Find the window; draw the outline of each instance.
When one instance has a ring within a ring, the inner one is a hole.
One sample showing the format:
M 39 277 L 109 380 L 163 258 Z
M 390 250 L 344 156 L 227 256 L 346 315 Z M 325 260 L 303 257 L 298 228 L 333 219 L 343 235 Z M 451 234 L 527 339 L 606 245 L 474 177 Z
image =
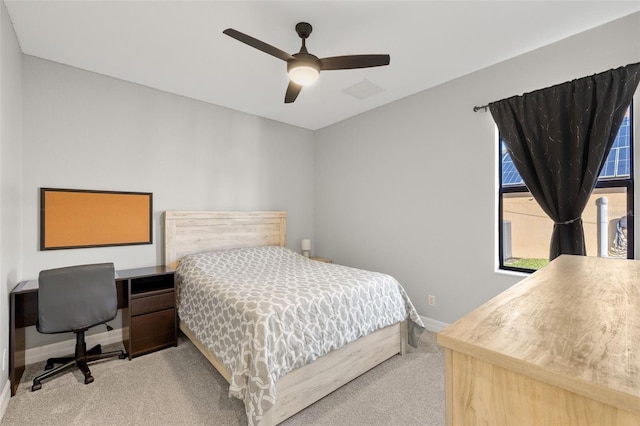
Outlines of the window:
M 582 215 L 587 253 L 588 256 L 604 255 L 610 257 L 633 258 L 633 218 L 632 214 L 633 210 L 633 167 L 632 112 L 630 107 L 625 116 L 611 150 L 599 177 L 596 187 Z M 524 184 L 502 142 L 499 154 L 499 256 L 501 269 L 529 272 L 533 272 L 548 263 L 549 249 L 553 222 L 541 209 Z M 598 213 L 601 209 L 600 225 Z

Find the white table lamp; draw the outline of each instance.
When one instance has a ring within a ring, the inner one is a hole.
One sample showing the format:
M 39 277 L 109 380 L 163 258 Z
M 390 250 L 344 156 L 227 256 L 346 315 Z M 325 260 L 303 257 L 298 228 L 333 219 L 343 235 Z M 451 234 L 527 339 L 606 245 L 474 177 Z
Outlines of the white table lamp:
M 310 257 L 311 244 L 311 240 L 309 239 L 302 239 L 301 244 L 302 255 L 306 257 Z

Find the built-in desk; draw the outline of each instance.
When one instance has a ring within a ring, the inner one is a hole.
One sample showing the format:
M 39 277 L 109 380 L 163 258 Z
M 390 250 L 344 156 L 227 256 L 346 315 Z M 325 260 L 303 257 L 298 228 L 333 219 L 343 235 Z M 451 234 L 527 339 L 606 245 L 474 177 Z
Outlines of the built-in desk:
M 446 418 L 448 425 L 488 424 L 493 425 L 640 425 L 640 261 L 563 255 L 541 269 L 437 334 L 437 342 L 445 348 L 445 374 Z
M 123 315 L 123 342 L 129 358 L 169 346 L 175 346 L 177 342 L 177 329 L 175 309 L 174 278 L 174 270 L 165 266 L 148 267 L 116 271 L 115 283 L 118 297 L 118 309 L 127 309 Z M 25 367 L 25 327 L 35 325 L 38 317 L 38 280 L 21 281 L 10 293 L 9 369 L 10 367 L 11 395 L 15 395 Z

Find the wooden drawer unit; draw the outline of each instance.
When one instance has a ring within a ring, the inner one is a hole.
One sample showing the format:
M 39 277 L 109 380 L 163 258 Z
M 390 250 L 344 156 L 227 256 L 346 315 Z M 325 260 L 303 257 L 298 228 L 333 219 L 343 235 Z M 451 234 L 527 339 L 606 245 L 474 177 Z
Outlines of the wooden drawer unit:
M 175 345 L 175 336 L 176 332 L 175 325 L 175 309 L 171 308 L 151 313 L 141 315 L 133 316 L 131 320 L 131 333 L 130 356 L 134 356 L 154 351 L 169 346 Z
M 131 299 L 131 306 L 130 304 L 131 315 L 134 316 L 150 313 L 166 309 L 171 309 L 175 307 L 175 294 L 173 290 L 163 293 L 134 298 Z
M 128 298 L 128 308 L 123 311 L 123 342 L 130 358 L 171 346 L 177 346 L 177 327 L 175 303 L 175 293 L 174 270 L 163 266 L 155 267 L 118 271 L 117 279 L 124 282 Z

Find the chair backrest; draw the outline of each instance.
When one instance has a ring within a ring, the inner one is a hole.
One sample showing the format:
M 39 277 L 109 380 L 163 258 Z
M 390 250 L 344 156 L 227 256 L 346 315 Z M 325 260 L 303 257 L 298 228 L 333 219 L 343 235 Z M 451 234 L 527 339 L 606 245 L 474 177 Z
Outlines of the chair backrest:
M 54 333 L 81 330 L 112 320 L 117 315 L 117 293 L 115 283 L 115 273 L 113 263 L 95 264 L 74 266 L 40 271 L 39 277 L 38 304 L 38 315 L 37 330 L 43 333 Z

